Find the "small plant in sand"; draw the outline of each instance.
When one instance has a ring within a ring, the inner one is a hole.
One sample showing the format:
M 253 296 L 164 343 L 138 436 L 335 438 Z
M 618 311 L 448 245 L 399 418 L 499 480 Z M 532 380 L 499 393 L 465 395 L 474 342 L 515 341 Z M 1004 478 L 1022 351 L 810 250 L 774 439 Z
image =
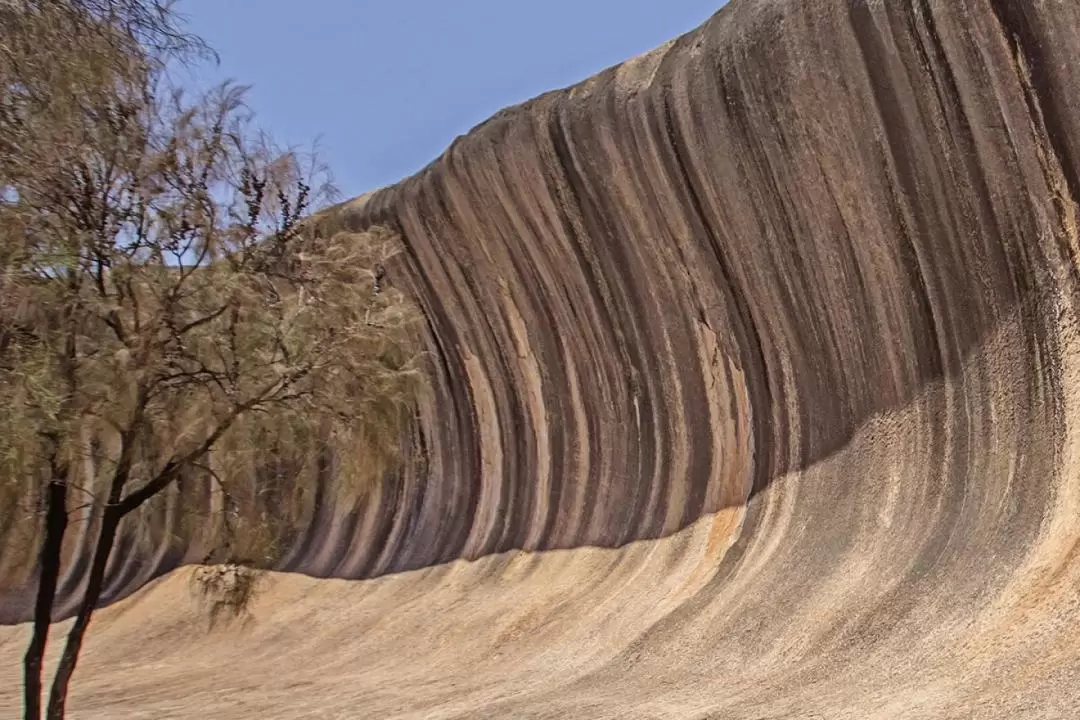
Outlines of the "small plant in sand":
M 266 579 L 265 572 L 248 566 L 230 563 L 221 565 L 200 566 L 195 569 L 190 578 L 191 591 L 201 611 L 207 616 L 211 630 L 219 623 L 228 624 L 236 620 L 245 621 L 251 618 L 251 607 Z

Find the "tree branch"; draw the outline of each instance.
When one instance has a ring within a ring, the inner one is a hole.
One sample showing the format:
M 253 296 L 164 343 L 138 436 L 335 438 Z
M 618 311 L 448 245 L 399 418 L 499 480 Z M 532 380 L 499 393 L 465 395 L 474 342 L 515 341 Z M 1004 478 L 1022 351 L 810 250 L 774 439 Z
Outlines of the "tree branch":
M 121 517 L 133 511 L 168 486 L 187 467 L 204 456 L 232 426 L 240 416 L 265 402 L 307 373 L 302 373 L 294 377 L 278 378 L 246 402 L 234 406 L 232 410 L 206 438 L 196 447 L 184 455 L 170 459 L 156 476 L 143 485 L 115 503 L 117 511 Z

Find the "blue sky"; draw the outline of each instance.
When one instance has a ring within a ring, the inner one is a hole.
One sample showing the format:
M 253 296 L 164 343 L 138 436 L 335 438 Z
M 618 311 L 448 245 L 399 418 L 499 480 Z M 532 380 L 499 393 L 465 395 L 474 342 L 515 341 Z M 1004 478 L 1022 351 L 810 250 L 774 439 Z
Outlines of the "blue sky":
M 253 86 L 249 98 L 263 126 L 284 143 L 305 145 L 318 136 L 343 196 L 350 197 L 393 182 L 418 170 L 442 152 L 451 141 L 502 108 L 577 81 L 652 48 L 699 25 L 723 5 L 723 0 L 260 0 L 180 0 L 179 10 L 188 17 L 190 28 L 208 40 L 220 54 L 220 67 L 203 72 L 204 78 L 229 78 Z

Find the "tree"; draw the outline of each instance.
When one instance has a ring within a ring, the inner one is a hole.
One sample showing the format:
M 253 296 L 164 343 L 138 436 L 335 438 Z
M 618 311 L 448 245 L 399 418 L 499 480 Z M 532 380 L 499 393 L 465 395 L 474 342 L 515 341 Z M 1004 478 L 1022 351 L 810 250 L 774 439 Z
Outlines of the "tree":
M 131 0 L 0 0 L 0 298 L 0 401 L 8 413 L 0 446 L 5 490 L 42 509 L 33 634 L 24 660 L 26 718 L 41 715 L 41 668 L 61 566 L 68 514 L 74 501 L 95 507 L 95 541 L 83 593 L 51 687 L 46 717 L 63 718 L 70 683 L 90 620 L 99 602 L 119 525 L 166 491 L 181 492 L 191 478 L 204 478 L 229 493 L 230 463 L 213 461 L 237 439 L 292 428 L 330 453 L 372 433 L 386 433 L 388 445 L 401 424 L 415 376 L 404 348 L 413 316 L 400 294 L 373 283 L 371 238 L 325 232 L 305 218 L 330 193 L 323 166 L 298 152 L 280 152 L 255 126 L 238 87 L 225 85 L 190 100 L 170 82 L 169 63 L 204 47 L 181 32 L 169 4 Z

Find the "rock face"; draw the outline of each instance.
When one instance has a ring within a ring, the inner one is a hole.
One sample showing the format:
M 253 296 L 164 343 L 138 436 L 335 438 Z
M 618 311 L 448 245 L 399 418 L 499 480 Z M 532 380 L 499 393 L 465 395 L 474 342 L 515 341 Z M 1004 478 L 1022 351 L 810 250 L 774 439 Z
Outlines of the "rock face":
M 323 503 L 281 568 L 319 576 L 365 578 L 416 570 L 365 594 L 357 604 L 416 641 L 403 654 L 416 660 L 406 679 L 370 674 L 365 683 L 398 683 L 401 695 L 377 694 L 344 706 L 388 718 L 456 706 L 438 717 L 976 717 L 1065 717 L 1080 699 L 1080 559 L 1080 338 L 1077 334 L 1080 170 L 1080 5 L 1075 0 L 736 0 L 697 31 L 585 82 L 504 111 L 453 144 L 442 157 L 413 178 L 337 210 L 353 229 L 388 223 L 409 246 L 388 277 L 418 298 L 428 320 L 432 391 L 419 408 L 414 465 L 353 508 Z M 469 640 L 404 629 L 409 612 L 438 627 L 472 628 Z M 368 627 L 371 657 L 393 657 L 392 642 Z M 479 690 L 506 682 L 505 694 Z
M 422 173 L 343 212 L 355 228 L 382 221 L 401 229 L 411 252 L 398 277 L 419 298 L 429 319 L 437 393 L 422 422 L 428 474 L 406 484 L 373 528 L 362 524 L 360 554 L 316 569 L 330 574 L 379 574 L 516 549 L 607 547 L 666 536 L 725 508 L 747 508 L 737 548 L 724 565 L 736 573 L 753 547 L 773 543 L 799 573 L 780 572 L 786 583 L 833 571 L 848 553 L 866 559 L 877 544 L 892 571 L 874 560 L 897 596 L 915 598 L 953 577 L 990 591 L 1040 544 L 1066 490 L 1070 416 L 1067 374 L 1076 301 L 1077 199 L 1080 195 L 1080 21 L 1080 6 L 1070 2 L 786 2 L 742 0 L 692 34 L 571 88 L 503 112 L 462 138 Z M 958 572 L 973 551 L 983 558 L 978 580 Z

